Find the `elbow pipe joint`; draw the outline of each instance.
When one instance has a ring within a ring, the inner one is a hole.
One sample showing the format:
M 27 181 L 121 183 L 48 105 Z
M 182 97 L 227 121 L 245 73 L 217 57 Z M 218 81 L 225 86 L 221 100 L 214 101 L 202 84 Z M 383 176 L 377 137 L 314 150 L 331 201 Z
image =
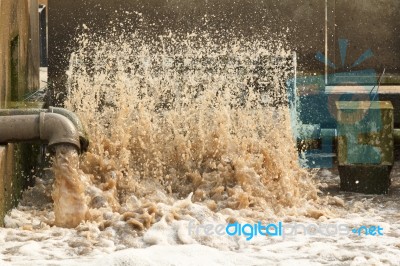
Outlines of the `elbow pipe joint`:
M 86 152 L 88 149 L 89 144 L 89 140 L 85 129 L 82 123 L 76 114 L 66 109 L 57 107 L 49 107 L 49 108 L 46 113 L 52 113 L 59 114 L 67 118 L 73 123 L 79 134 L 79 136 L 80 148 L 81 152 Z
M 54 146 L 64 144 L 68 144 L 74 146 L 80 152 L 82 148 L 80 142 L 80 136 L 79 132 L 73 123 L 66 117 L 62 115 L 54 113 L 46 113 L 42 112 L 39 116 L 39 124 L 40 140 L 48 142 L 49 150 L 53 150 Z

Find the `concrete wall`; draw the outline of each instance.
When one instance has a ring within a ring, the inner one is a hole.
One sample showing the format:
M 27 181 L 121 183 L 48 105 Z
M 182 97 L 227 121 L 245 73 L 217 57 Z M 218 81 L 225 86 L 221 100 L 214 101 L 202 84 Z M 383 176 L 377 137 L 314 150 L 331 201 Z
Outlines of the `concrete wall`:
M 369 49 L 373 52 L 373 56 L 351 70 L 361 70 L 369 68 L 373 69 L 381 74 L 385 68 L 385 74 L 382 80 L 383 84 L 400 84 L 400 21 L 399 17 L 400 11 L 400 0 L 337 0 L 335 1 L 328 1 L 328 7 L 329 11 L 328 15 L 329 47 L 330 45 L 329 58 L 338 65 L 338 69 L 331 72 L 339 72 L 348 71 L 347 67 L 355 62 L 361 54 Z M 338 38 L 345 38 L 349 40 L 349 45 L 346 58 L 345 67 L 341 67 L 341 57 L 337 42 Z
M 100 32 L 106 27 L 108 23 L 116 18 L 124 19 L 124 15 L 130 17 L 120 10 L 141 12 L 149 23 L 156 23 L 158 31 L 162 32 L 167 29 L 176 29 L 191 30 L 195 28 L 222 29 L 232 29 L 244 35 L 267 34 L 267 29 L 271 32 L 285 34 L 287 39 L 298 53 L 300 70 L 320 74 L 324 73 L 324 65 L 314 59 L 317 51 L 325 52 L 325 0 L 236 0 L 99 0 L 49 0 L 49 78 L 53 95 L 63 91 L 70 50 L 75 45 L 73 37 L 75 36 L 77 27 L 84 23 Z M 340 58 L 337 42 L 338 38 L 350 39 L 349 60 L 355 60 L 365 49 L 370 48 L 374 51 L 375 56 L 372 60 L 366 61 L 367 65 L 360 66 L 376 68 L 379 73 L 385 68 L 395 76 L 399 74 L 400 38 L 400 21 L 398 17 L 400 1 L 396 0 L 381 0 L 377 1 L 363 0 L 328 0 L 328 34 L 329 58 L 340 65 Z M 207 13 L 208 23 L 205 27 L 203 18 Z M 339 72 L 347 69 L 341 68 L 331 72 Z M 130 24 L 134 30 L 135 25 Z
M 70 49 L 74 47 L 74 37 L 77 32 L 77 27 L 85 24 L 101 32 L 115 19 L 133 18 L 135 15 L 126 15 L 125 11 L 134 11 L 142 13 L 148 25 L 155 23 L 154 29 L 161 34 L 169 29 L 176 30 L 191 31 L 196 28 L 207 29 L 212 32 L 225 29 L 232 30 L 245 36 L 257 34 L 268 37 L 271 32 L 286 35 L 286 39 L 299 51 L 300 57 L 304 65 L 310 68 L 316 51 L 324 49 L 324 18 L 325 14 L 324 1 L 318 0 L 282 0 L 278 1 L 266 0 L 171 0 L 87 0 L 83 1 L 77 0 L 49 0 L 49 79 L 53 97 L 63 91 L 65 80 L 65 72 L 67 68 L 70 54 Z M 135 19 L 130 22 L 130 28 L 124 27 L 124 31 L 135 30 Z M 208 24 L 204 24 L 204 15 L 207 15 Z M 322 66 L 318 71 L 322 72 L 324 68 Z
M 32 186 L 34 183 L 32 176 L 32 170 L 35 174 L 39 173 L 38 164 L 39 159 L 37 154 L 39 150 L 40 146 L 36 144 L 33 145 L 29 144 L 9 144 L 7 145 L 0 145 L 0 226 L 3 226 L 3 219 L 5 214 L 12 208 L 17 205 L 21 197 L 22 193 L 28 186 Z
M 3 226 L 3 218 L 7 210 L 12 207 L 12 197 L 11 193 L 12 189 L 11 183 L 13 174 L 13 165 L 12 161 L 13 155 L 13 146 L 0 146 L 0 204 L 0 226 Z
M 0 0 L 0 108 L 4 108 L 11 100 L 16 101 L 21 100 L 29 91 L 33 91 L 39 89 L 39 61 L 38 38 L 37 15 L 37 0 Z
M 7 108 L 14 105 L 11 101 L 19 101 L 23 100 L 26 94 L 39 88 L 39 50 L 38 27 L 38 5 L 37 0 L 0 0 L 0 108 Z M 0 225 L 2 225 L 4 215 L 9 209 L 17 203 L 23 189 L 28 184 L 27 173 L 30 173 L 25 168 L 29 167 L 33 164 L 26 163 L 26 159 L 31 160 L 26 155 L 33 150 L 31 145 L 22 144 L 20 145 L 0 145 Z

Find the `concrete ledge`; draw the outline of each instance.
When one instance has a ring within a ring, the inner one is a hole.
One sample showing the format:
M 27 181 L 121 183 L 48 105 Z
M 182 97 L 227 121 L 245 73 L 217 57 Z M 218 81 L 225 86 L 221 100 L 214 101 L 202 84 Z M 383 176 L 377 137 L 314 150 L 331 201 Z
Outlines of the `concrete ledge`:
M 4 146 L 0 146 L 0 226 L 3 226 L 3 221 L 4 217 L 7 212 L 13 205 L 13 201 L 12 199 L 13 195 L 12 191 L 13 181 L 12 183 L 13 175 L 13 153 L 14 147 L 11 145 Z

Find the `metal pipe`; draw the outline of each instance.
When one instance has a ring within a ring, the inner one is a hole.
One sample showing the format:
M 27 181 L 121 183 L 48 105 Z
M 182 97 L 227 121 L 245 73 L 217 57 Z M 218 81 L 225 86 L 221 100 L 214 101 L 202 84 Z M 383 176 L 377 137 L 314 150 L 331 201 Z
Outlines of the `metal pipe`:
M 27 141 L 40 141 L 47 142 L 51 150 L 55 145 L 66 144 L 72 145 L 79 151 L 81 151 L 80 138 L 80 134 L 74 124 L 66 117 L 59 114 L 42 112 L 37 114 L 6 116 L 0 116 L 0 143 L 24 142 Z
M 4 116 L 0 117 L 0 143 L 10 143 L 24 141 L 32 141 L 40 139 L 40 117 L 37 115 L 32 115 L 28 116 L 24 115 L 18 116 Z
M 80 135 L 78 131 L 72 122 L 66 117 L 59 114 L 51 113 L 40 113 L 40 140 L 47 141 L 50 148 L 54 147 L 54 145 L 67 144 L 74 145 L 79 152 L 81 149 L 79 135 Z
M 87 135 L 86 131 L 82 123 L 78 117 L 75 113 L 66 109 L 57 107 L 49 107 L 48 112 L 62 115 L 68 118 L 74 125 L 78 131 L 79 132 L 79 136 L 81 148 L 82 151 L 85 152 L 88 150 L 89 143 L 89 139 Z
M 80 120 L 76 114 L 70 111 L 63 108 L 51 107 L 48 109 L 0 109 L 0 117 L 9 116 L 17 116 L 38 115 L 41 113 L 52 113 L 61 115 L 65 117 L 72 122 L 77 131 L 78 131 L 79 135 L 80 148 L 81 152 L 86 152 L 89 145 L 89 141 L 87 136 L 86 131 Z

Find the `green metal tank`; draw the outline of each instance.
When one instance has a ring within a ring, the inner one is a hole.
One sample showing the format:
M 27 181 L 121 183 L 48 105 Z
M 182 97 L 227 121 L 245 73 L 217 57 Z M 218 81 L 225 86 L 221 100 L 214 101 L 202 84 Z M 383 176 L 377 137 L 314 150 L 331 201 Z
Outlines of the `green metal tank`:
M 393 134 L 394 130 L 393 107 L 390 101 L 336 101 L 338 127 L 337 150 L 338 168 L 341 180 L 340 183 L 341 190 L 355 192 L 373 194 L 387 194 L 390 184 L 390 174 L 394 161 L 394 138 Z

